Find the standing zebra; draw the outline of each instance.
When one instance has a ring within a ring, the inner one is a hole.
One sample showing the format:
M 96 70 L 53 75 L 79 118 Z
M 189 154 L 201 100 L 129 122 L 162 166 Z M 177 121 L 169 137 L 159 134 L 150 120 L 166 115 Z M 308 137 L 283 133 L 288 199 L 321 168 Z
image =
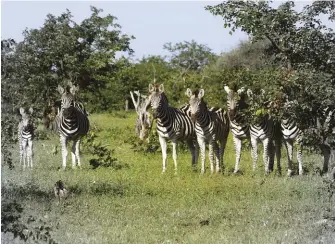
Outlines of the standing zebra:
M 253 161 L 253 169 L 255 172 L 257 163 L 258 155 L 257 145 L 258 141 L 261 141 L 263 145 L 263 159 L 265 170 L 266 175 L 270 173 L 271 169 L 270 164 L 273 163 L 269 161 L 274 159 L 273 158 L 272 140 L 279 141 L 275 136 L 281 136 L 275 130 L 275 123 L 271 117 L 267 114 L 259 117 L 257 123 L 251 123 L 250 126 L 251 153 Z M 279 172 L 280 172 L 280 146 L 276 142 L 277 163 Z M 253 92 L 248 88 L 247 93 L 249 99 L 253 100 Z M 262 88 L 261 93 L 261 98 L 264 98 L 265 91 Z
M 297 124 L 292 118 L 288 116 L 284 116 L 281 121 L 281 131 L 283 138 L 286 150 L 287 150 L 287 155 L 288 159 L 287 164 L 288 168 L 287 175 L 291 177 L 293 170 L 292 166 L 293 152 L 293 145 L 294 143 L 298 144 L 297 147 L 297 159 L 299 167 L 299 175 L 303 175 L 302 158 L 302 131 L 298 128 Z
M 192 155 L 192 164 L 193 168 L 195 168 L 198 156 L 198 146 L 196 142 L 196 137 L 194 128 L 194 124 L 184 110 L 172 107 L 169 106 L 167 97 L 164 92 L 164 88 L 163 84 L 159 85 L 155 85 L 149 84 L 149 98 L 147 101 L 146 109 L 151 106 L 153 112 L 152 113 L 153 117 L 157 120 L 157 130 L 159 137 L 160 145 L 162 150 L 163 168 L 162 172 L 164 173 L 166 170 L 167 152 L 167 145 L 166 141 L 167 139 L 171 140 L 173 147 L 173 157 L 175 168 L 175 172 L 177 172 L 177 142 L 182 140 L 187 142 L 186 143 L 191 151 Z
M 200 149 L 202 160 L 201 169 L 201 173 L 204 174 L 205 172 L 205 152 L 206 142 L 210 143 L 209 144 L 209 158 L 211 166 L 211 173 L 214 173 L 214 155 L 215 153 L 216 168 L 216 172 L 220 171 L 223 164 L 223 156 L 225 147 L 227 142 L 227 138 L 229 133 L 229 119 L 227 113 L 221 109 L 217 109 L 213 108 L 208 109 L 207 105 L 203 99 L 204 93 L 204 89 L 197 90 L 193 92 L 188 88 L 186 91 L 186 95 L 190 98 L 189 105 L 190 103 L 191 118 L 195 123 L 195 130 Z M 220 148 L 218 148 L 217 140 L 220 142 Z
M 20 113 L 22 117 L 18 125 L 18 136 L 20 155 L 20 166 L 23 160 L 23 168 L 27 167 L 26 166 L 26 159 L 27 161 L 27 166 L 32 168 L 33 166 L 33 147 L 34 127 L 32 117 L 33 110 L 30 106 L 29 111 L 30 114 L 26 113 L 24 108 L 20 107 Z
M 60 141 L 62 149 L 62 166 L 64 170 L 66 167 L 67 153 L 67 143 L 69 140 L 73 140 L 72 153 L 72 167 L 74 168 L 76 165 L 76 159 L 79 167 L 80 167 L 80 157 L 79 155 L 80 139 L 88 133 L 89 127 L 89 122 L 87 113 L 83 105 L 75 100 L 74 94 L 79 88 L 69 83 L 70 89 L 66 90 L 62 87 L 58 85 L 58 90 L 61 95 L 61 106 L 60 113 L 55 117 L 57 129 L 60 136 Z
M 244 117 L 237 111 L 245 109 L 249 106 L 245 102 L 244 86 L 236 92 L 231 89 L 227 86 L 224 86 L 224 90 L 226 91 L 227 95 L 227 103 L 228 115 L 230 123 L 230 128 L 233 135 L 233 139 L 235 150 L 236 156 L 236 160 L 235 164 L 234 173 L 239 173 L 239 166 L 241 154 L 242 144 L 242 140 L 249 139 L 250 131 L 249 126 L 246 122 Z
M 136 111 L 138 116 L 137 117 L 135 126 L 135 130 L 136 134 L 141 140 L 145 140 L 146 138 L 149 143 L 149 133 L 151 129 L 153 122 L 152 115 L 147 111 L 146 110 L 146 100 L 149 98 L 138 91 L 134 91 L 134 94 L 138 95 L 137 96 L 137 102 L 134 97 L 133 92 L 130 91 L 131 97 Z

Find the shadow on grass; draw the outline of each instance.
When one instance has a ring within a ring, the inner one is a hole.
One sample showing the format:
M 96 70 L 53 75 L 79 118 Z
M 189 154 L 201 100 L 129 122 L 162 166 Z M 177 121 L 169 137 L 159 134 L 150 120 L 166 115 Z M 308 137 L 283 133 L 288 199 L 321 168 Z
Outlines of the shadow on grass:
M 23 199 L 30 198 L 35 199 L 39 201 L 41 200 L 46 201 L 51 201 L 54 196 L 53 192 L 51 190 L 48 192 L 41 190 L 37 184 L 30 182 L 22 186 L 18 186 L 13 184 L 6 185 L 1 187 L 1 194 L 3 199 L 10 199 L 25 200 Z

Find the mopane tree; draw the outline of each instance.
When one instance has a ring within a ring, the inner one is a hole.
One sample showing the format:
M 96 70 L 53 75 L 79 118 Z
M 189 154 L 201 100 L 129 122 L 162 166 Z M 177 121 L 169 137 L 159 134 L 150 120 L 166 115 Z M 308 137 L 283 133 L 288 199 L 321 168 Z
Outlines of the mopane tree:
M 301 12 L 294 10 L 294 1 L 289 1 L 282 4 L 276 9 L 271 6 L 271 1 L 229 1 L 213 6 L 208 6 L 204 8 L 214 15 L 222 16 L 225 28 L 229 28 L 231 32 L 240 29 L 248 34 L 253 42 L 266 39 L 271 43 L 275 51 L 273 55 L 277 62 L 278 66 L 283 68 L 283 78 L 277 86 L 278 95 L 273 97 L 273 104 L 280 109 L 290 111 L 290 115 L 296 119 L 301 127 L 307 129 L 308 137 L 305 141 L 320 148 L 325 151 L 329 149 L 329 141 L 332 131 L 324 124 L 326 120 L 325 111 L 335 109 L 335 103 L 334 99 L 335 89 L 335 31 L 321 22 L 320 15 L 327 15 L 329 23 L 335 20 L 335 3 L 331 1 L 315 1 L 311 4 L 305 6 Z M 264 81 L 265 88 L 268 81 Z

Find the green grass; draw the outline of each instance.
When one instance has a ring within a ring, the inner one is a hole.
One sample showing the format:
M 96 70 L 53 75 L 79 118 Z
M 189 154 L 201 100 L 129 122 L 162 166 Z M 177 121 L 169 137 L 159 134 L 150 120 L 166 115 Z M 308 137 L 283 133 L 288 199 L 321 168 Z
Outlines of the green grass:
M 115 113 L 111 115 L 102 114 L 90 116 L 91 124 L 100 127 L 98 140 L 112 149 L 120 165 L 128 165 L 118 170 L 112 167 L 92 170 L 89 164 L 92 155 L 82 152 L 82 169 L 59 171 L 61 164 L 61 153 L 52 155 L 53 144 L 59 144 L 57 137 L 51 136 L 50 140 L 34 141 L 35 165 L 33 170 L 28 169 L 24 170 L 18 164 L 18 154 L 14 153 L 15 170 L 9 170 L 7 166 L 2 166 L 2 202 L 16 200 L 24 207 L 21 219 L 25 222 L 29 215 L 42 219 L 52 228 L 51 235 L 58 243 L 243 243 L 320 243 L 332 243 L 335 238 L 334 230 L 335 222 L 329 217 L 335 217 L 334 197 L 329 193 L 334 192 L 334 188 L 323 180 L 314 170 L 321 165 L 321 158 L 317 155 L 304 154 L 304 164 L 309 171 L 306 175 L 289 178 L 278 176 L 274 173 L 264 178 L 264 168 L 260 155 L 256 175 L 252 175 L 252 165 L 249 151 L 243 151 L 241 162 L 242 175 L 232 175 L 235 159 L 231 137 L 229 139 L 224 161 L 225 167 L 224 174 L 210 175 L 209 164 L 206 158 L 207 173 L 203 176 L 191 170 L 191 156 L 181 149 L 178 155 L 178 174 L 174 176 L 174 169 L 171 152 L 168 156 L 168 168 L 166 174 L 161 174 L 162 162 L 160 151 L 153 153 L 134 152 L 131 144 L 126 142 L 128 137 L 134 136 L 135 113 Z M 69 198 L 59 204 L 53 195 L 53 185 L 60 178 L 71 191 Z M 11 234 L 4 234 L 2 243 L 20 243 L 16 238 L 13 242 Z M 286 155 L 283 150 L 282 161 L 283 169 L 286 169 Z M 71 157 L 68 157 L 68 166 L 71 166 Z

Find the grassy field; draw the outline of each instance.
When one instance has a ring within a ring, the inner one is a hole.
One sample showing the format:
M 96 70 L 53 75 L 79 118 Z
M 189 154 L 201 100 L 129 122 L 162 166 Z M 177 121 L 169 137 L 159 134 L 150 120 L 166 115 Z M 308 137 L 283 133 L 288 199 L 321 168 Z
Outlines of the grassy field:
M 295 176 L 290 178 L 273 174 L 264 178 L 264 167 L 260 156 L 256 175 L 252 174 L 250 151 L 243 151 L 241 162 L 242 175 L 232 175 L 235 158 L 231 137 L 229 140 L 224 159 L 225 169 L 224 174 L 210 175 L 208 159 L 206 163 L 207 170 L 204 176 L 191 170 L 191 156 L 182 150 L 178 154 L 178 174 L 174 176 L 174 169 L 171 152 L 168 156 L 168 168 L 166 174 L 161 174 L 162 166 L 160 149 L 154 153 L 135 152 L 128 138 L 134 136 L 135 113 L 117 114 L 112 115 L 102 114 L 89 116 L 91 123 L 101 129 L 96 140 L 114 150 L 113 157 L 117 158 L 117 164 L 123 167 L 99 167 L 93 170 L 89 163 L 92 155 L 84 151 L 82 155 L 82 169 L 57 170 L 61 165 L 61 153 L 53 154 L 53 145 L 59 144 L 57 137 L 49 135 L 50 139 L 34 141 L 35 165 L 33 169 L 23 170 L 18 163 L 18 154 L 14 153 L 16 169 L 10 170 L 2 164 L 1 178 L 2 188 L 2 204 L 16 200 L 22 207 L 21 222 L 26 224 L 30 216 L 43 221 L 45 226 L 49 226 L 52 238 L 58 243 L 238 243 L 335 243 L 335 201 L 334 186 L 324 180 L 316 171 L 321 165 L 322 158 L 317 155 L 304 155 L 304 165 L 307 172 L 305 176 Z M 71 192 L 69 198 L 59 203 L 53 195 L 53 186 L 60 178 Z M 12 234 L 2 234 L 2 243 L 21 243 L 18 239 L 13 240 Z M 282 160 L 283 168 L 286 169 L 286 155 L 283 150 Z M 68 157 L 68 166 L 71 166 L 71 157 Z

